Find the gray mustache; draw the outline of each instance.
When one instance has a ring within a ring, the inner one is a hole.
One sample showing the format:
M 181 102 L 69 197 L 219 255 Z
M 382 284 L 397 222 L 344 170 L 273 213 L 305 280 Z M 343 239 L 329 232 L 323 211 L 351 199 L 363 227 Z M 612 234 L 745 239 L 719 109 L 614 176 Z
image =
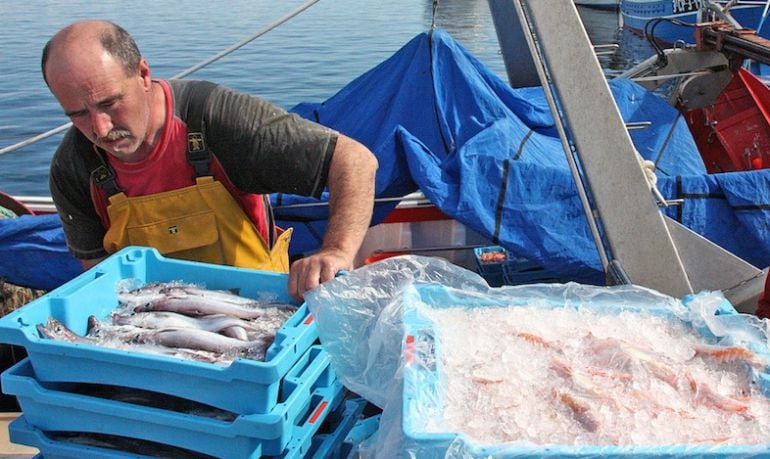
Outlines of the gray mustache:
M 119 130 L 114 130 L 109 132 L 103 139 L 107 140 L 112 141 L 120 139 L 131 136 L 130 132 L 126 130 L 122 130 L 118 129 Z

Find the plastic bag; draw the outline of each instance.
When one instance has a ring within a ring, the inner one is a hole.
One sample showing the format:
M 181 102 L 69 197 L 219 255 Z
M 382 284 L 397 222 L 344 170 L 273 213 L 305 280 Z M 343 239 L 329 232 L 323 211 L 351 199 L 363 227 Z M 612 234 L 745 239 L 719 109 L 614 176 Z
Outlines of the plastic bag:
M 459 302 L 504 306 L 526 299 L 527 303 L 603 309 L 610 303 L 615 307 L 634 309 L 664 309 L 673 317 L 692 324 L 693 328 L 707 334 L 714 343 L 733 345 L 740 344 L 759 352 L 766 352 L 768 345 L 768 322 L 749 315 L 738 314 L 719 292 L 706 292 L 679 300 L 642 287 L 634 286 L 599 287 L 576 284 L 543 284 L 490 288 L 482 277 L 475 273 L 437 258 L 414 256 L 401 256 L 384 260 L 361 268 L 323 284 L 305 295 L 306 302 L 316 321 L 321 341 L 330 355 L 332 366 L 345 386 L 383 409 L 379 432 L 366 445 L 363 456 L 370 457 L 516 457 L 541 454 L 544 450 L 538 445 L 506 444 L 481 447 L 470 442 L 458 432 L 416 438 L 404 433 L 404 362 L 420 352 L 419 343 L 405 343 L 405 319 L 420 301 L 439 304 Z M 617 447 L 613 449 L 570 447 L 560 452 L 565 455 L 572 453 L 588 456 L 632 451 Z M 750 453 L 768 450 L 764 447 L 749 446 L 729 452 Z M 656 448 L 651 453 L 682 453 L 681 449 Z M 437 286 L 435 295 L 426 300 L 419 292 L 431 292 L 430 286 Z M 431 392 L 424 388 L 410 387 L 408 391 L 412 397 L 415 390 Z M 440 400 L 427 404 L 440 410 Z M 432 414 L 423 412 L 418 415 L 428 420 Z

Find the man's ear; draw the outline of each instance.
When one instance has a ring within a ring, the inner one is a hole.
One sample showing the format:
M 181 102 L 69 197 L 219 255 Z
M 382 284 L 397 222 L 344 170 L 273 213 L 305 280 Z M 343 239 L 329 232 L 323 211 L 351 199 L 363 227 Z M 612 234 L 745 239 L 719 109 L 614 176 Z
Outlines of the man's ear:
M 139 62 L 139 74 L 143 81 L 144 86 L 145 90 L 149 91 L 151 87 L 152 81 L 151 73 L 148 62 L 142 57 Z

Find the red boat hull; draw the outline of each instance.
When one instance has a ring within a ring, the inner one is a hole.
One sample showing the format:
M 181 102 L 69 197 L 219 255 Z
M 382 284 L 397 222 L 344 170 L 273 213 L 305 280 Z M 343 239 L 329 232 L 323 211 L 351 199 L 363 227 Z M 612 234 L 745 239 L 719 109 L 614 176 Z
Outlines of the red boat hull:
M 693 136 L 709 173 L 752 170 L 770 167 L 770 90 L 756 77 L 748 71 L 741 68 L 713 105 L 707 107 L 686 112 L 685 116 Z

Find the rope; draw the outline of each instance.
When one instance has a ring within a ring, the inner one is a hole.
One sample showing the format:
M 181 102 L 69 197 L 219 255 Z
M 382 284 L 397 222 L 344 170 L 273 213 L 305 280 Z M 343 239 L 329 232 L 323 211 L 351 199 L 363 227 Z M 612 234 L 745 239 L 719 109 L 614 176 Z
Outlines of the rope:
M 183 78 L 213 62 L 229 54 L 281 25 L 301 13 L 320 0 L 310 0 L 302 5 L 298 8 L 282 17 L 238 43 L 199 64 L 193 66 L 171 77 L 173 79 Z
M 202 68 L 220 59 L 283 24 L 306 10 L 321 0 L 309 0 L 297 8 L 246 38 L 232 46 L 201 62 L 171 77 L 171 79 L 181 79 Z M 0 149 L 0 155 L 12 152 L 39 141 L 55 135 L 68 129 L 73 125 L 70 122 L 58 127 L 15 144 Z
M 437 12 L 439 4 L 439 0 L 433 0 L 432 7 L 432 17 L 431 30 L 435 29 L 436 27 L 436 20 Z

